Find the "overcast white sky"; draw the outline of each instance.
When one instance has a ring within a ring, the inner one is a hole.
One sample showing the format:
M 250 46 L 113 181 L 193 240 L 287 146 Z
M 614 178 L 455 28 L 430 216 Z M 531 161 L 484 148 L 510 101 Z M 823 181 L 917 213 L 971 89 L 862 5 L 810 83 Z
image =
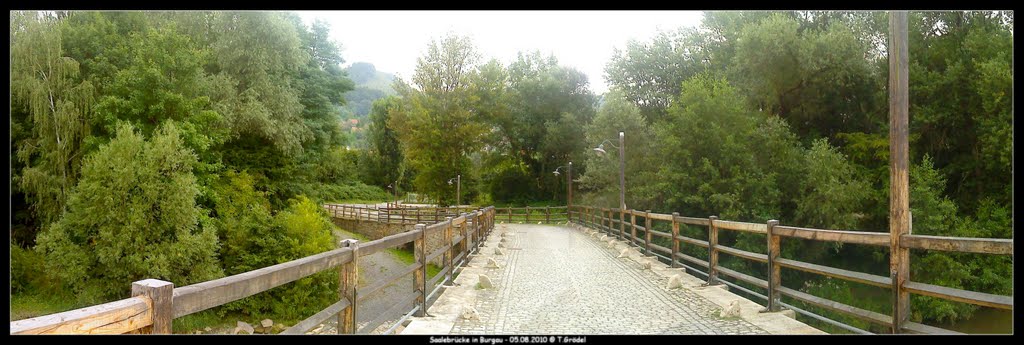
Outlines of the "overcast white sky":
M 397 74 L 408 81 L 414 71 L 416 59 L 422 55 L 431 40 L 441 38 L 448 32 L 470 36 L 481 54 L 484 62 L 495 57 L 506 65 L 516 57 L 517 52 L 539 50 L 545 55 L 554 54 L 562 65 L 574 67 L 587 75 L 591 90 L 598 94 L 608 91 L 603 75 L 605 66 L 613 54 L 613 47 L 623 48 L 629 39 L 647 40 L 659 30 L 668 31 L 685 26 L 698 26 L 703 14 L 697 11 L 297 11 L 308 24 L 319 17 L 331 25 L 331 37 L 342 46 L 342 55 L 346 65 L 356 62 L 370 62 L 379 70 Z

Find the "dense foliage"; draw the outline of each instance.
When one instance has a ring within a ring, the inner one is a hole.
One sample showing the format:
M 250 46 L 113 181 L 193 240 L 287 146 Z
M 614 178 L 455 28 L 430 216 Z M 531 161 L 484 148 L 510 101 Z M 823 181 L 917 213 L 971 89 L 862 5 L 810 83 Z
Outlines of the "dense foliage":
M 358 153 L 346 149 L 350 139 L 340 128 L 339 108 L 345 104 L 343 94 L 354 87 L 343 70 L 339 47 L 327 37 L 328 26 L 320 21 L 307 26 L 294 14 L 274 12 L 11 12 L 12 242 L 12 286 L 15 292 L 66 288 L 79 294 L 111 299 L 127 296 L 132 281 L 150 278 L 169 280 L 180 286 L 255 269 L 334 249 L 332 226 L 319 203 L 339 199 L 386 199 L 385 190 L 359 182 Z M 319 275 L 229 306 L 253 315 L 268 313 L 287 319 L 301 318 L 321 309 L 336 293 L 336 280 L 329 275 Z

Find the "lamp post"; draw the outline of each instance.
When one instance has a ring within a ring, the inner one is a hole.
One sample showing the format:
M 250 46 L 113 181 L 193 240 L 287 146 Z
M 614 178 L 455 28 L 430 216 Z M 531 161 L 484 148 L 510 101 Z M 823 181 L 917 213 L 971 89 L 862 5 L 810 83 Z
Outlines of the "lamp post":
M 456 207 L 457 207 L 462 204 L 461 203 L 461 174 L 458 174 L 456 178 L 452 178 L 447 181 L 450 186 L 454 183 L 451 181 L 455 180 L 457 184 L 457 198 Z
M 571 208 L 572 204 L 572 177 L 571 172 L 572 166 L 572 162 L 569 162 L 567 166 L 561 166 L 557 167 L 553 173 L 556 176 L 560 175 L 559 170 L 564 167 L 567 168 L 567 207 Z
M 395 207 L 397 207 L 398 199 L 397 190 L 398 182 L 397 180 L 390 184 L 389 184 L 387 188 L 392 189 L 393 192 L 394 202 Z
M 600 155 L 606 154 L 604 147 L 606 143 L 618 149 L 619 149 L 620 171 L 620 176 L 619 180 L 620 184 L 620 210 L 625 210 L 626 206 L 624 196 L 625 187 L 624 168 L 624 131 L 619 131 L 619 145 L 617 146 L 607 139 L 602 142 L 598 147 L 593 149 L 595 151 Z

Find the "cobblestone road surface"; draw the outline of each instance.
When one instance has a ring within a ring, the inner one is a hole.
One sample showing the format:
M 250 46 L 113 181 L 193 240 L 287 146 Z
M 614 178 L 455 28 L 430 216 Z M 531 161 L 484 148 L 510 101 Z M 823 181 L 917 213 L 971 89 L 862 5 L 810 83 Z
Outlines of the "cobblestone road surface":
M 767 332 L 740 318 L 722 318 L 718 316 L 719 307 L 702 297 L 681 289 L 666 290 L 664 279 L 648 270 L 641 270 L 638 263 L 625 258 L 617 258 L 614 253 L 583 233 L 566 227 L 539 225 L 507 225 L 509 233 L 504 256 L 499 256 L 502 267 L 488 272 L 494 281 L 496 288 L 481 290 L 475 306 L 479 314 L 479 320 L 458 319 L 452 329 L 451 334 L 763 334 Z

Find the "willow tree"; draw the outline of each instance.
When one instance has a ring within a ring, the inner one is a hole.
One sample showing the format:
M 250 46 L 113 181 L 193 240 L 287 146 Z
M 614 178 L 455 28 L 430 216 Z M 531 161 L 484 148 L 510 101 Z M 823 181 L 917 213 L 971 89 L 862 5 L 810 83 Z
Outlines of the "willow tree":
M 68 196 L 78 177 L 84 139 L 88 134 L 88 124 L 89 110 L 94 97 L 94 89 L 91 83 L 81 80 L 79 76 L 79 63 L 63 54 L 58 18 L 50 15 L 30 12 L 11 12 L 11 89 L 12 113 L 19 111 L 27 112 L 32 135 L 21 142 L 16 156 L 26 166 L 16 181 L 28 197 L 38 219 L 45 224 L 57 219 L 66 206 Z

